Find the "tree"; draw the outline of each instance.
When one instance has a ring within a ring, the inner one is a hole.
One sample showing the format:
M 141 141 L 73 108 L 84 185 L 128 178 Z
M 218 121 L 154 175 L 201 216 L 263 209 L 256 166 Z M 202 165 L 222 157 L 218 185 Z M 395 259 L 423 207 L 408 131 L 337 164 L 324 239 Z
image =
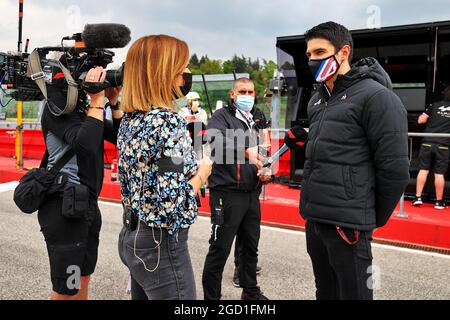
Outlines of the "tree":
M 207 55 L 202 56 L 199 61 L 197 55 L 193 54 L 190 60 L 190 66 L 191 70 L 194 75 L 209 74 L 230 74 L 234 72 L 239 73 L 248 73 L 255 84 L 255 89 L 258 96 L 262 96 L 270 81 L 273 78 L 274 72 L 278 67 L 274 61 L 262 59 L 262 63 L 258 57 L 255 61 L 243 55 L 239 56 L 236 54 L 230 59 L 223 62 L 223 64 L 220 60 L 210 59 Z
M 236 68 L 232 60 L 227 60 L 223 62 L 223 70 L 225 74 L 230 74 L 234 72 L 235 72 Z
M 197 55 L 195 53 L 191 56 L 190 60 L 189 65 L 191 69 L 199 69 L 200 65 L 200 63 Z
M 261 69 L 260 61 L 258 57 L 255 61 L 252 62 L 250 58 L 249 59 L 249 65 L 253 72 L 254 71 L 260 71 Z
M 241 57 L 239 57 L 235 54 L 231 60 L 235 67 L 235 72 L 238 73 L 249 73 L 249 70 L 247 62 L 248 62 L 246 58 L 245 58 L 243 54 Z
M 208 60 L 200 65 L 200 70 L 205 74 L 223 74 L 223 70 L 221 61 L 219 60 Z
M 274 76 L 274 71 L 278 69 L 278 66 L 274 61 L 270 60 L 268 61 L 264 60 L 264 64 L 263 71 L 266 76 L 266 77 L 271 78 Z
M 207 62 L 208 60 L 209 62 L 209 59 L 207 55 L 203 56 L 202 56 L 199 62 L 200 66 L 201 65 Z

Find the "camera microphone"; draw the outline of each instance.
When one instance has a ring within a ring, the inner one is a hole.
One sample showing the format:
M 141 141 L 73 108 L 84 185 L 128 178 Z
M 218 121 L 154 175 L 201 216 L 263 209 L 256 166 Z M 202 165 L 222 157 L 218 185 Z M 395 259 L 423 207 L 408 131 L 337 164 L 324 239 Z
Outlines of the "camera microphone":
M 303 127 L 299 126 L 294 126 L 286 132 L 284 140 L 286 142 L 281 146 L 279 150 L 277 151 L 270 157 L 263 162 L 263 167 L 269 167 L 276 161 L 280 158 L 290 149 L 299 149 L 304 146 L 306 142 L 308 137 L 308 133 Z
M 106 24 L 87 24 L 81 34 L 82 41 L 84 42 L 87 48 L 123 48 L 131 41 L 130 30 L 128 27 L 122 24 L 104 23 Z

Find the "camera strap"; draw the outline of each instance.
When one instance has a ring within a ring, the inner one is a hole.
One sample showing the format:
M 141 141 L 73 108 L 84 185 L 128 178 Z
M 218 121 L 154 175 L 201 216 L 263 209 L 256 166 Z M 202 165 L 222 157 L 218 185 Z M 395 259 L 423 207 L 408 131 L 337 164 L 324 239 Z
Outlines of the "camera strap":
M 68 150 L 67 150 L 64 154 L 55 164 L 52 168 L 48 170 L 51 174 L 56 175 L 60 172 L 63 167 L 75 156 L 75 152 L 72 148 Z
M 37 48 L 30 54 L 29 58 L 27 70 L 27 75 L 34 81 L 41 91 L 44 96 L 50 111 L 53 115 L 58 116 L 65 114 L 71 113 L 75 108 L 77 104 L 78 98 L 78 84 L 74 80 L 69 70 L 59 61 L 54 60 L 58 65 L 64 74 L 65 79 L 68 84 L 67 99 L 65 108 L 61 111 L 60 109 L 55 107 L 48 98 L 47 88 L 45 80 L 45 74 L 42 69 L 40 56 Z

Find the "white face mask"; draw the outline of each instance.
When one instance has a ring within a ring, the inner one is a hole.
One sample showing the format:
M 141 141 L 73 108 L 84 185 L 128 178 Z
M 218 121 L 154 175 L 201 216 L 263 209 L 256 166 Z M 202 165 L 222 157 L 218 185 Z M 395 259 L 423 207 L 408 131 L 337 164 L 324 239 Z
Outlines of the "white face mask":
M 193 101 L 192 103 L 192 107 L 194 107 L 198 108 L 200 106 L 200 102 L 198 101 Z

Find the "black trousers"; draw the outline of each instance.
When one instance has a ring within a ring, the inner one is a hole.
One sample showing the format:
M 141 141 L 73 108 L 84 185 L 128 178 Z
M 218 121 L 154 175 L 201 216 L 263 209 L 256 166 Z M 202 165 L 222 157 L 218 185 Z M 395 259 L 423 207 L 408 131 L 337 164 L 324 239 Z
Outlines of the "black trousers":
M 307 250 L 312 262 L 313 270 L 315 278 L 316 290 L 316 298 L 319 300 L 373 300 L 372 269 L 372 255 L 371 250 L 372 232 L 357 232 L 351 229 L 341 228 L 342 234 L 340 234 L 335 226 L 318 223 L 306 222 L 306 234 Z
M 144 290 L 143 289 L 136 280 L 132 277 L 131 278 L 131 299 L 133 300 L 144 301 L 148 300 L 148 298 Z
M 234 260 L 235 268 L 238 269 L 240 264 L 239 260 L 241 255 L 242 245 L 242 244 L 237 241 L 235 243 Z
M 245 290 L 250 292 L 259 290 L 257 286 L 256 271 L 261 218 L 259 198 L 259 191 L 234 193 L 210 190 L 210 206 L 212 211 L 219 203 L 222 198 L 224 217 L 224 224 L 220 226 L 212 224 L 209 252 L 208 253 L 205 261 L 202 279 L 205 300 L 217 300 L 221 298 L 221 286 L 223 270 L 229 255 L 235 236 L 241 245 L 239 261 L 240 261 L 239 274 L 240 284 Z

